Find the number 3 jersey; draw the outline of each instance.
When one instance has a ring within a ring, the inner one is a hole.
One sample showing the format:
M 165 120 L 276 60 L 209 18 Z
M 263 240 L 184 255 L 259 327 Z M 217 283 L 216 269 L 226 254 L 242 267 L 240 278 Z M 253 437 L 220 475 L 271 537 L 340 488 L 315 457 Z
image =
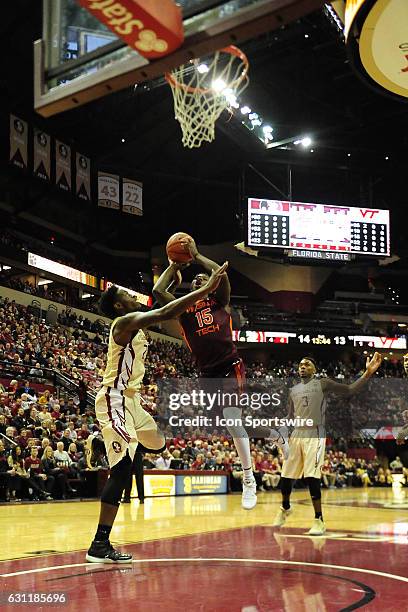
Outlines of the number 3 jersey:
M 107 363 L 103 379 L 103 386 L 107 387 L 114 388 L 120 391 L 126 391 L 130 394 L 134 394 L 139 388 L 144 376 L 145 371 L 145 367 L 144 363 L 148 348 L 148 342 L 145 334 L 141 329 L 133 333 L 129 343 L 125 346 L 118 345 L 113 338 L 113 331 L 117 318 L 112 323 L 109 336 L 108 352 Z
M 221 367 L 232 363 L 238 359 L 238 352 L 232 340 L 232 328 L 231 317 L 224 306 L 212 295 L 190 307 L 179 319 L 185 340 L 196 359 L 198 367 L 203 374 L 212 374 L 216 376 Z
M 293 387 L 290 392 L 290 396 L 293 402 L 294 408 L 294 416 L 303 419 L 313 419 L 313 426 L 325 425 L 326 400 L 322 388 L 320 379 L 313 378 L 305 384 L 301 382 Z

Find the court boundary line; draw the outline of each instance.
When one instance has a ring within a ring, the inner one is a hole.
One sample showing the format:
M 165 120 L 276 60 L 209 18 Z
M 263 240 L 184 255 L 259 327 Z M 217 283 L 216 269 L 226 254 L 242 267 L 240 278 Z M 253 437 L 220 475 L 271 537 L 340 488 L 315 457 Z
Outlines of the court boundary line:
M 132 560 L 132 564 L 137 563 L 141 564 L 146 563 L 177 563 L 181 562 L 194 563 L 199 563 L 216 562 L 266 564 L 315 567 L 367 574 L 381 577 L 408 583 L 408 577 L 402 576 L 365 568 L 343 566 L 339 565 L 299 561 L 268 559 L 262 559 L 210 557 L 197 558 L 191 557 L 184 557 L 182 558 L 156 558 L 136 559 Z M 6 574 L 0 574 L 0 578 L 7 578 L 29 574 L 34 574 L 75 567 L 87 567 L 104 566 L 104 563 L 92 563 L 87 562 L 80 563 L 45 567 L 19 571 Z M 122 568 L 128 564 L 120 564 Z
M 270 524 L 266 523 L 260 523 L 260 524 L 230 527 L 208 531 L 185 534 L 177 534 L 162 538 L 158 537 L 147 540 L 124 541 L 112 538 L 112 543 L 121 547 L 128 546 L 133 546 L 155 542 L 160 542 L 203 535 L 228 532 L 236 530 L 264 528 L 269 528 L 279 533 L 293 537 L 304 537 L 308 534 L 301 531 L 298 534 L 294 533 L 287 534 L 287 530 L 301 530 L 304 528 L 285 525 L 285 528 L 277 528 Z M 82 548 L 71 550 L 33 555 L 29 554 L 25 556 L 6 559 L 1 559 L 0 564 L 10 563 L 14 561 L 25 561 L 31 559 L 80 553 L 86 552 L 87 548 Z M 382 532 L 370 532 L 348 529 L 346 533 L 372 536 L 379 535 L 386 537 L 395 536 L 393 532 L 386 533 Z M 340 533 L 334 530 L 327 530 L 324 535 L 323 539 L 335 540 L 335 537 L 330 537 L 331 533 Z M 375 542 L 374 538 L 368 537 L 368 541 Z M 311 540 L 316 536 L 308 536 Z M 346 540 L 353 541 L 352 538 Z M 317 536 L 318 538 L 322 538 L 322 536 Z

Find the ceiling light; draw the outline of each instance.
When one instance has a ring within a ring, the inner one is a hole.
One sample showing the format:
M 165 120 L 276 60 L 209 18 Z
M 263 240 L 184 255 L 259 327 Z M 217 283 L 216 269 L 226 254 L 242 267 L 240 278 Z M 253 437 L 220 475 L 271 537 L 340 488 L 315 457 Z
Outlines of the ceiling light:
M 348 153 L 347 156 L 350 157 L 351 157 L 351 153 Z
M 87 293 L 83 293 L 81 297 L 81 299 L 87 299 L 93 297 L 93 294 Z
M 209 67 L 204 63 L 197 65 L 197 70 L 200 74 L 204 74 L 208 72 L 209 71 Z
M 273 128 L 271 126 L 267 125 L 262 128 L 262 129 L 265 135 L 272 132 L 273 130 Z
M 251 111 L 250 107 L 249 107 L 245 105 L 246 106 L 241 107 L 241 112 L 243 115 L 251 113 Z
M 306 148 L 310 146 L 312 143 L 312 139 L 308 136 L 294 141 L 294 144 L 297 145 L 301 144 L 302 146 Z
M 385 160 L 389 160 L 389 156 L 387 156 L 386 155 Z
M 250 113 L 248 118 L 251 120 L 256 119 L 258 119 L 259 115 L 258 114 L 254 112 L 255 113 Z
M 125 142 L 125 138 L 122 138 L 121 141 L 123 144 Z
M 212 82 L 212 89 L 217 92 L 221 92 L 222 91 L 226 88 L 226 84 L 225 81 L 220 78 L 218 78 Z
M 253 119 L 251 122 L 254 127 L 259 126 L 263 123 L 262 122 L 260 119 Z
M 304 137 L 301 141 L 302 146 L 306 148 L 310 146 L 312 143 L 312 139 L 309 137 Z
M 314 153 L 314 149 L 311 149 L 310 152 L 313 153 Z
M 47 285 L 53 283 L 53 281 L 48 279 L 42 279 L 38 281 L 38 286 Z
M 306 39 L 310 37 L 308 36 L 310 35 L 306 34 L 304 36 Z
M 10 270 L 11 268 L 11 266 L 3 265 L 2 267 L 3 271 Z

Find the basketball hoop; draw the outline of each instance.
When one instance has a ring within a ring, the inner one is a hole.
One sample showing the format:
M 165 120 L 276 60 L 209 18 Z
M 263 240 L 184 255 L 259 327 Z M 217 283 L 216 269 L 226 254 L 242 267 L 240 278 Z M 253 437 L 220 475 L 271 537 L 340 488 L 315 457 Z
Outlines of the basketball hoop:
M 239 108 L 237 98 L 247 86 L 249 81 L 247 76 L 249 65 L 247 57 L 241 50 L 234 46 L 229 46 L 216 52 L 213 58 L 209 61 L 196 59 L 165 74 L 165 78 L 171 87 L 174 101 L 175 117 L 180 124 L 183 136 L 182 141 L 184 146 L 189 148 L 200 147 L 203 142 L 212 142 L 215 137 L 215 122 L 226 108 Z

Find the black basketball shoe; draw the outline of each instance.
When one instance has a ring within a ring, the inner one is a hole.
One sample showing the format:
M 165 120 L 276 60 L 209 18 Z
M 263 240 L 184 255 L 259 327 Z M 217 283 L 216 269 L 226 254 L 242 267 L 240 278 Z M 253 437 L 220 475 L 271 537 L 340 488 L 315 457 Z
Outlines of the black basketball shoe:
M 132 555 L 115 550 L 109 540 L 103 541 L 98 541 L 94 540 L 86 555 L 86 561 L 96 563 L 132 563 Z

